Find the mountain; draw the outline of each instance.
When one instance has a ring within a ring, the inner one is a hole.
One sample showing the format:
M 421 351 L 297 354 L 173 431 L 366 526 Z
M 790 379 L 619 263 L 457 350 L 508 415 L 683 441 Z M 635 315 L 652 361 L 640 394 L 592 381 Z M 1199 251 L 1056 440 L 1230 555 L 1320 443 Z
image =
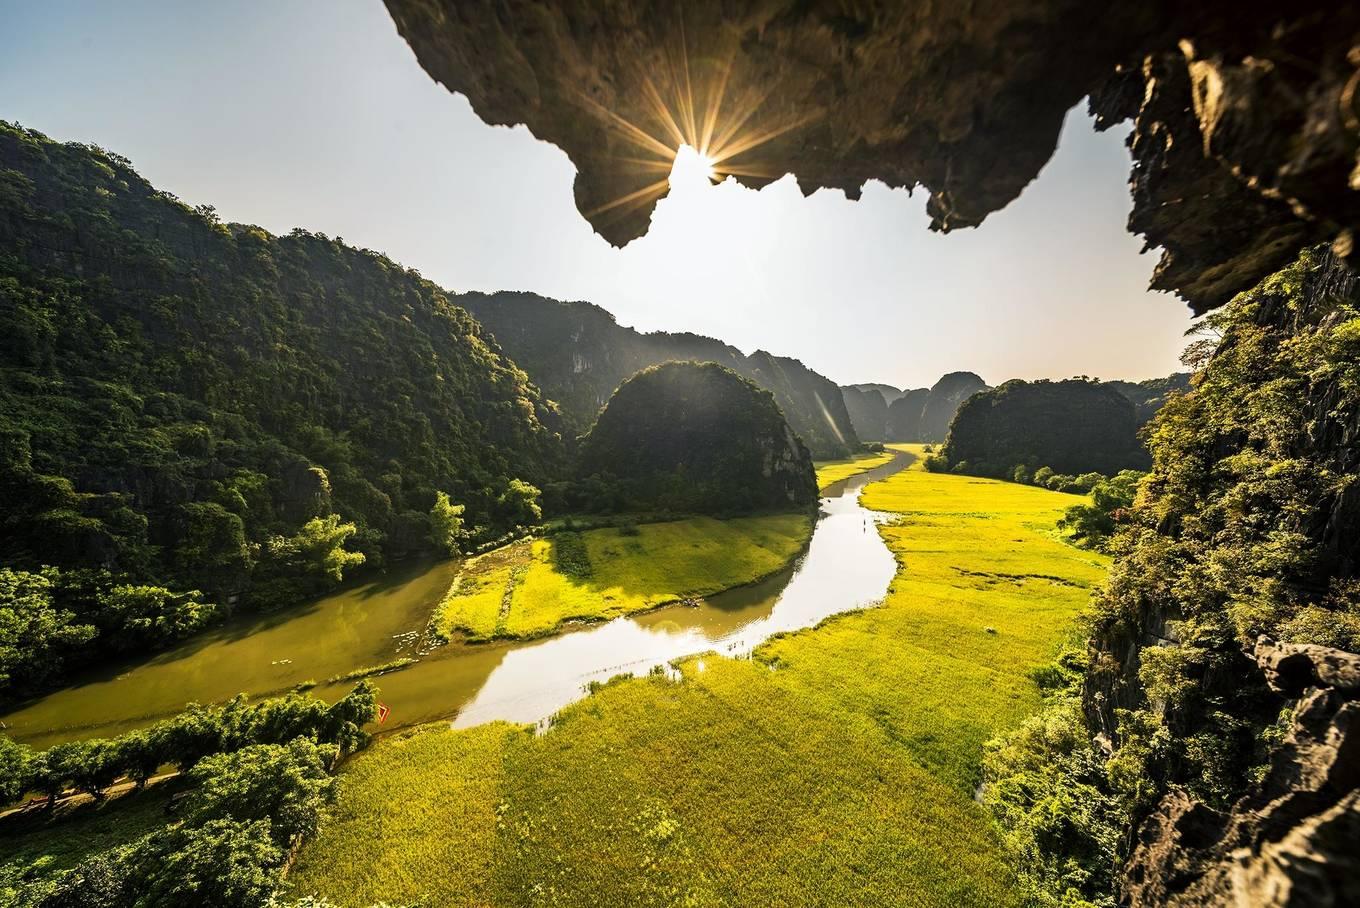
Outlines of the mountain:
M 10 123 L 0 125 L 0 565 L 20 569 L 94 570 L 97 578 L 202 591 L 213 602 L 286 601 L 338 580 L 343 567 L 367 558 L 368 566 L 431 550 L 431 510 L 440 491 L 465 508 L 466 527 L 482 535 L 497 534 L 523 516 L 512 479 L 541 483 L 563 469 L 558 416 L 477 322 L 436 285 L 375 252 L 300 230 L 279 237 L 253 226 L 221 223 L 208 205 L 193 209 L 139 177 L 126 159 L 94 147 L 59 143 Z M 76 615 L 97 612 L 112 632 L 122 619 L 103 608 L 88 583 L 60 605 Z
M 949 466 L 962 468 L 970 473 L 1009 478 L 1017 465 L 1031 470 L 1046 466 L 1063 475 L 1096 472 L 1112 475 L 1124 469 L 1147 469 L 1151 462 L 1138 437 L 1139 422 L 1134 403 L 1110 385 L 1079 379 L 1060 381 L 1007 381 L 998 387 L 970 395 L 954 416 L 942 454 Z
M 903 390 L 890 385 L 879 383 L 860 383 L 844 387 L 863 392 L 876 391 L 880 393 L 886 404 L 890 404 L 907 392 Z
M 852 388 L 888 388 L 897 394 L 892 399 L 884 398 L 888 405 L 883 430 L 885 440 L 893 442 L 938 442 L 944 440 L 950 422 L 961 403 L 973 393 L 987 387 L 980 377 L 970 372 L 955 372 L 944 375 L 932 388 L 900 391 L 881 385 L 857 385 Z
M 922 411 L 919 431 L 920 441 L 939 442 L 945 440 L 951 423 L 960 405 L 973 394 L 988 387 L 979 376 L 970 372 L 953 372 L 943 376 L 931 388 Z
M 788 421 L 818 459 L 844 457 L 858 448 L 858 440 L 839 387 L 798 361 L 759 351 L 748 356 L 716 339 L 688 333 L 641 332 L 617 324 L 612 314 L 589 302 L 564 302 L 522 292 L 472 293 L 461 294 L 456 300 L 488 329 L 511 358 L 526 371 L 545 396 L 558 403 L 567 426 L 578 435 L 588 430 L 606 401 L 626 378 L 649 366 L 673 360 L 715 361 L 771 392 Z
M 812 506 L 818 494 L 814 468 L 808 449 L 791 429 L 771 394 L 729 369 L 712 362 L 668 362 L 642 370 L 625 381 L 614 394 L 581 444 L 579 473 L 584 477 L 600 477 L 626 509 L 663 510 L 724 514 L 756 510 L 778 510 Z
M 882 392 L 876 388 L 863 388 L 855 386 L 842 386 L 841 391 L 844 402 L 853 427 L 858 437 L 863 441 L 880 442 L 886 440 L 886 426 L 889 407 Z
M 920 441 L 920 431 L 921 415 L 930 393 L 929 389 L 910 389 L 889 405 L 885 425 L 885 441 Z

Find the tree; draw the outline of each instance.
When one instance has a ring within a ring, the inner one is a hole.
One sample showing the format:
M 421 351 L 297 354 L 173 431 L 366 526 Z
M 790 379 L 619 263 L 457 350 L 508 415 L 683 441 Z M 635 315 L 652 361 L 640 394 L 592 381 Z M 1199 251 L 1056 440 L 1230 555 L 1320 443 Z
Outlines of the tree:
M 447 493 L 438 491 L 430 513 L 430 532 L 431 542 L 440 553 L 453 556 L 460 554 L 460 544 L 463 534 L 463 515 L 466 507 L 452 504 Z
M 56 607 L 54 600 L 54 589 L 60 576 L 54 568 L 47 568 L 38 573 L 2 568 L 0 572 L 0 686 L 35 686 L 60 673 L 64 655 L 96 638 L 97 628 L 79 621 L 72 611 Z
M 286 848 L 298 836 L 315 834 L 324 807 L 333 801 L 337 782 L 326 770 L 336 751 L 335 745 L 319 745 L 302 737 L 284 745 L 274 744 L 251 745 L 234 752 L 214 755 L 201 760 L 189 774 L 199 788 L 192 794 L 185 818 L 188 823 L 202 825 L 212 820 L 226 818 L 242 822 L 268 819 L 275 844 Z
M 542 511 L 539 502 L 541 491 L 531 484 L 519 479 L 512 479 L 498 500 L 501 514 L 508 523 L 521 526 L 533 524 L 541 519 Z
M 31 763 L 34 756 L 29 748 L 12 740 L 6 736 L 0 736 L 0 804 L 10 804 L 22 796 L 29 786 Z
M 362 553 L 345 551 L 344 544 L 357 531 L 354 523 L 342 523 L 337 513 L 310 519 L 293 539 L 301 558 L 305 570 L 322 576 L 335 583 L 341 582 L 345 569 L 363 564 L 365 557 Z
M 242 823 L 229 819 L 213 819 L 200 826 L 181 824 L 148 838 L 136 851 L 132 884 L 141 896 L 136 904 L 155 905 L 210 905 L 216 908 L 256 908 L 270 897 L 277 887 L 279 870 L 286 852 L 275 843 L 268 820 L 263 819 Z

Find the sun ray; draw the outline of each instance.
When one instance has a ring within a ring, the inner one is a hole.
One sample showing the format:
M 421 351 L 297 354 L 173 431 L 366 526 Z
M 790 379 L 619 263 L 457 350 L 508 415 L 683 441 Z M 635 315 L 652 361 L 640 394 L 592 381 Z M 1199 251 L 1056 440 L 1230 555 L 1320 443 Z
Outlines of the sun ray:
M 654 198 L 660 198 L 669 187 L 669 178 L 664 178 L 589 211 L 585 212 L 585 216 L 589 218 L 621 208 L 625 211 L 641 206 Z

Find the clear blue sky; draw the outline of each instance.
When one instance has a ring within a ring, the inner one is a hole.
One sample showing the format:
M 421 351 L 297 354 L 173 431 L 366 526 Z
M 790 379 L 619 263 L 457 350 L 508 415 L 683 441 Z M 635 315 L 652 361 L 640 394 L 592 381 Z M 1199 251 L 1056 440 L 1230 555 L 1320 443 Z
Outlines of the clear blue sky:
M 1174 371 L 1190 316 L 1178 299 L 1144 290 L 1155 259 L 1126 231 L 1128 159 L 1121 134 L 1096 135 L 1081 109 L 1070 114 L 1058 155 L 1020 199 L 977 229 L 942 236 L 927 232 L 923 197 L 870 184 L 859 203 L 825 190 L 805 199 L 788 178 L 759 191 L 681 181 L 657 210 L 649 236 L 617 251 L 593 234 L 572 204 L 573 167 L 560 150 L 534 139 L 526 130 L 487 127 L 463 100 L 426 77 L 378 0 L 273 0 L 265 3 L 0 1 L 0 115 L 60 139 L 96 143 L 127 156 L 147 179 L 192 204 L 213 203 L 223 217 L 283 232 L 299 225 L 385 252 L 452 290 L 520 289 L 598 303 L 638 329 L 696 330 L 742 347 L 795 356 L 839 382 L 882 381 L 904 386 L 927 385 L 945 371 L 971 368 L 993 383 L 1013 377 L 1145 378 Z

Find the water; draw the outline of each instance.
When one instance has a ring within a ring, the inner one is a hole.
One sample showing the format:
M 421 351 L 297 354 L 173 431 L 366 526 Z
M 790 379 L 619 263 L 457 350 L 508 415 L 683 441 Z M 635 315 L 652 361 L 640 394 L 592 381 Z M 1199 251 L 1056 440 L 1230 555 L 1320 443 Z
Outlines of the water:
M 352 685 L 326 683 L 327 678 L 404 656 L 420 657 L 415 665 L 377 678 L 382 700 L 392 711 L 384 730 L 445 718 L 462 727 L 499 719 L 526 723 L 541 722 L 582 695 L 589 684 L 622 673 L 643 674 L 678 657 L 710 651 L 741 656 L 775 633 L 810 627 L 829 615 L 873 604 L 883 596 L 895 572 L 895 561 L 874 528 L 881 516 L 858 505 L 859 489 L 907 466 L 912 456 L 901 455 L 891 463 L 828 487 L 808 550 L 793 566 L 760 583 L 710 597 L 695 606 L 675 606 L 570 631 L 544 641 L 421 648 L 424 626 L 458 570 L 456 562 L 417 566 L 287 612 L 235 621 L 156 657 L 87 676 L 77 684 L 27 704 L 2 718 L 11 737 L 39 748 L 77 738 L 112 736 L 179 711 L 188 702 L 215 702 L 243 691 L 258 695 L 281 692 L 305 681 L 320 682 L 315 693 L 334 700 Z

